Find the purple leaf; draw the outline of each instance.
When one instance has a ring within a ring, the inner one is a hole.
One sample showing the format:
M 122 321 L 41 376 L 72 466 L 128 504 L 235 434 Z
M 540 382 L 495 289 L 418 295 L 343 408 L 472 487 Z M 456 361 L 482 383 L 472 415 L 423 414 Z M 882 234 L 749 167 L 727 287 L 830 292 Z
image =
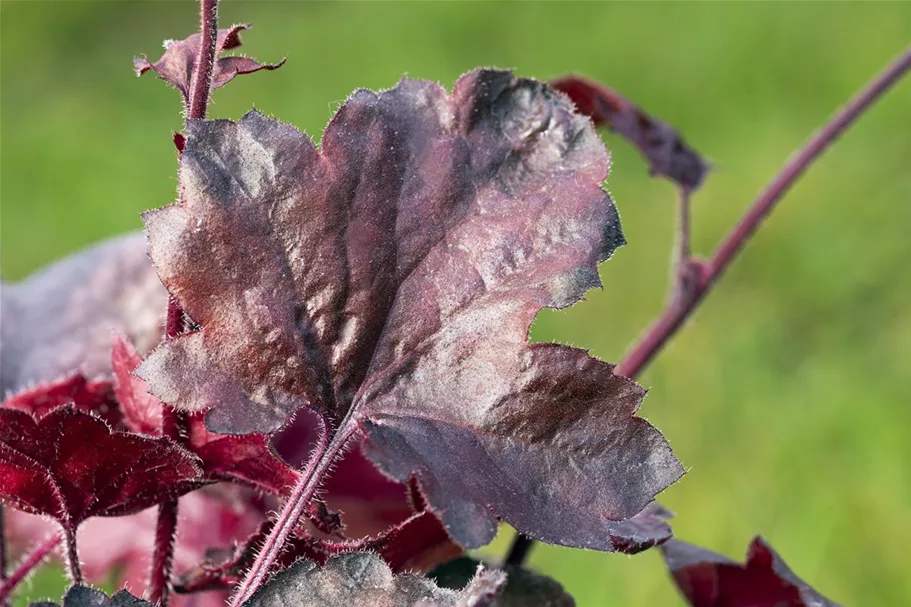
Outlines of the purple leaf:
M 137 370 L 157 397 L 187 411 L 207 411 L 207 426 L 218 433 L 271 432 L 285 424 L 297 408 L 306 405 L 335 419 L 359 424 L 365 435 L 365 452 L 390 476 L 404 483 L 416 474 L 430 505 L 458 543 L 471 548 L 491 541 L 500 517 L 532 537 L 555 543 L 611 550 L 615 522 L 633 516 L 684 472 L 661 434 L 636 414 L 645 390 L 579 349 L 525 341 L 529 327 L 539 309 L 568 307 L 600 283 L 596 266 L 624 242 L 616 209 L 600 185 L 608 173 L 609 157 L 589 120 L 574 113 L 570 102 L 541 83 L 486 69 L 465 75 L 449 96 L 439 85 L 405 79 L 394 89 L 378 94 L 357 90 L 339 110 L 323 135 L 321 152 L 304 133 L 253 112 L 238 121 L 192 121 L 182 158 L 181 187 L 186 201 L 145 214 L 151 256 L 164 283 L 202 330 L 164 343 Z
M 110 373 L 111 331 L 124 333 L 142 352 L 146 352 L 160 341 L 168 296 L 149 264 L 142 234 L 130 234 L 101 243 L 48 266 L 19 283 L 3 285 L 0 290 L 2 317 L 0 324 L 0 342 L 2 349 L 0 360 L 0 388 L 3 394 L 23 391 L 33 382 L 40 382 L 79 372 L 91 379 Z
M 838 607 L 835 603 L 823 597 L 804 582 L 795 576 L 777 553 L 760 538 L 756 536 L 749 549 L 746 563 L 742 565 L 716 553 L 676 540 L 670 540 L 661 547 L 664 557 L 678 587 L 685 597 L 693 607 Z
M 0 408 L 0 500 L 18 509 L 55 518 L 66 530 L 72 531 L 84 520 L 92 516 L 116 516 L 134 513 L 198 487 L 200 470 L 196 458 L 169 439 L 147 437 L 125 432 L 114 432 L 100 419 L 67 406 L 54 409 L 39 420 L 22 411 Z
M 597 82 L 578 76 L 569 76 L 552 81 L 552 86 L 569 96 L 583 114 L 588 115 L 597 124 L 605 125 L 634 144 L 649 163 L 652 175 L 661 175 L 691 190 L 699 187 L 710 167 L 673 127 L 651 116 L 611 89 Z
M 191 80 L 199 53 L 201 34 L 196 33 L 181 41 L 170 40 L 164 41 L 165 52 L 157 62 L 152 63 L 144 56 L 134 58 L 134 69 L 139 77 L 149 70 L 155 71 L 161 79 L 175 86 L 188 102 Z M 277 64 L 271 65 L 263 65 L 250 58 L 239 56 L 231 56 L 217 59 L 214 66 L 211 86 L 212 90 L 222 87 L 238 75 L 248 74 L 261 70 L 273 70 L 284 65 L 284 59 Z M 241 45 L 240 32 L 251 27 L 250 25 L 235 25 L 230 28 L 219 29 L 216 46 L 216 57 L 224 51 L 236 48 Z M 175 143 L 180 151 L 181 146 L 175 137 Z

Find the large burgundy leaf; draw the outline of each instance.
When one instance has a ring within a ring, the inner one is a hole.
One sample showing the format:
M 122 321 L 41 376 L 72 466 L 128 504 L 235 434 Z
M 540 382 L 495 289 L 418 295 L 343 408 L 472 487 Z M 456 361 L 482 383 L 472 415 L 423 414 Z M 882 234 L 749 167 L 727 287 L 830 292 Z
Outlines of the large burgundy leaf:
M 528 328 L 539 309 L 568 307 L 599 282 L 597 268 L 623 241 L 616 209 L 599 184 L 607 176 L 609 157 L 587 118 L 575 114 L 569 100 L 540 83 L 486 69 L 463 76 L 449 96 L 439 85 L 406 79 L 386 93 L 355 92 L 328 124 L 320 151 L 305 134 L 253 111 L 240 121 L 192 121 L 182 159 L 181 188 L 185 202 L 145 214 L 151 256 L 164 283 L 202 330 L 171 340 L 154 351 L 138 370 L 161 400 L 189 411 L 209 410 L 206 425 L 221 434 L 276 430 L 303 404 L 362 427 L 367 454 L 390 476 L 404 482 L 416 473 L 429 501 L 455 539 L 469 548 L 492 540 L 499 516 L 534 538 L 563 544 L 611 550 L 611 525 L 638 512 L 659 492 L 683 473 L 662 435 L 635 414 L 645 391 L 584 351 L 558 345 L 526 343 Z
M 155 71 L 161 79 L 175 86 L 188 102 L 191 82 L 200 48 L 201 34 L 196 33 L 183 40 L 168 40 L 164 42 L 165 52 L 159 60 L 152 64 L 145 56 L 134 58 L 134 69 L 139 76 L 150 70 Z M 240 56 L 230 56 L 216 59 L 213 70 L 211 89 L 214 90 L 225 85 L 238 75 L 248 74 L 261 70 L 274 70 L 284 64 L 284 60 L 274 65 L 261 64 L 251 58 Z M 216 57 L 224 51 L 236 48 L 241 45 L 240 32 L 251 27 L 250 25 L 235 25 L 230 28 L 225 28 L 218 31 L 216 46 Z
M 0 408 L 0 499 L 18 509 L 55 518 L 66 529 L 72 530 L 90 516 L 116 516 L 135 512 L 198 487 L 200 470 L 195 457 L 168 439 L 147 437 L 123 432 L 114 432 L 100 419 L 67 406 L 54 410 L 37 420 L 27 413 L 12 409 Z
M 678 587 L 693 607 L 838 607 L 835 603 L 823 597 L 795 575 L 776 552 L 757 536 L 750 546 L 745 564 L 741 565 L 719 554 L 676 540 L 671 540 L 662 546 L 664 557 Z
M 78 372 L 90 379 L 110 372 L 111 330 L 123 333 L 145 353 L 160 341 L 168 296 L 151 267 L 146 253 L 145 240 L 141 234 L 130 234 L 101 243 L 48 266 L 19 283 L 3 284 L 0 290 L 2 321 L 0 325 L 0 389 L 4 394 L 23 391 L 32 383 L 43 382 Z

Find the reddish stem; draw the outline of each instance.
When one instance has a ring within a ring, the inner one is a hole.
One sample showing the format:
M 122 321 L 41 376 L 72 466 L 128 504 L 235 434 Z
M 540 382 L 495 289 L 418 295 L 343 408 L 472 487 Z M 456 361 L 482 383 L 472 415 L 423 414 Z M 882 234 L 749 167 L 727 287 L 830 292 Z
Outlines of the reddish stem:
M 287 539 L 297 525 L 305 509 L 314 496 L 325 475 L 343 452 L 348 441 L 356 433 L 356 425 L 350 414 L 342 423 L 338 432 L 327 442 L 328 434 L 323 434 L 320 443 L 287 500 L 271 532 L 265 541 L 256 559 L 237 590 L 231 602 L 231 607 L 239 607 L 246 602 L 266 579 L 273 565 L 279 556 Z
M 199 53 L 192 78 L 188 115 L 189 119 L 203 119 L 206 115 L 214 69 L 214 65 L 217 47 L 217 12 L 218 0 L 200 0 L 201 39 Z
M 200 22 L 201 40 L 191 84 L 190 98 L 186 110 L 188 119 L 202 119 L 206 116 L 217 49 L 217 16 L 218 0 L 200 0 Z M 167 607 L 170 595 L 170 580 L 178 519 L 178 502 L 176 499 L 159 505 L 152 564 L 150 569 L 149 600 L 163 607 Z M 188 429 L 188 416 L 165 404 L 162 413 L 162 434 L 182 443 Z M 165 332 L 165 339 L 171 339 L 181 334 L 185 329 L 184 312 L 176 298 L 171 296 L 168 305 Z
M 59 533 L 48 538 L 37 547 L 36 549 L 29 553 L 0 585 L 0 604 L 6 604 L 11 597 L 14 590 L 35 568 L 39 566 L 50 553 L 60 544 L 62 539 Z
M 615 373 L 629 378 L 637 377 L 681 327 L 785 193 L 821 154 L 874 103 L 911 69 L 911 46 L 875 77 L 841 109 L 787 163 L 752 204 L 742 218 L 732 229 L 722 242 L 709 262 L 696 265 L 691 258 L 682 264 L 674 280 L 680 280 L 681 272 L 698 270 L 698 276 L 686 297 L 675 297 L 658 319 L 615 369 Z M 519 533 L 514 540 L 505 560 L 508 565 L 521 565 L 535 541 Z M 688 231 L 688 193 L 684 192 L 681 227 Z M 681 241 L 681 253 L 689 249 L 688 241 Z
M 911 68 L 911 47 L 871 81 L 818 131 L 797 154 L 793 156 L 753 203 L 743 217 L 728 234 L 704 269 L 692 297 L 668 308 L 640 341 L 616 368 L 617 374 L 632 378 L 638 375 L 676 332 L 713 286 L 760 225 L 787 191 L 817 158 L 859 117 Z

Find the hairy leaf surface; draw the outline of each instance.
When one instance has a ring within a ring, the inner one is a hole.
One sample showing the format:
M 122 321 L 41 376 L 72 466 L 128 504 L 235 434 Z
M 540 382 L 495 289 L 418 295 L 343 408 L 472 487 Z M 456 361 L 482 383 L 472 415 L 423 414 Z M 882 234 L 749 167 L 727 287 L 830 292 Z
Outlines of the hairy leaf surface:
M 361 552 L 331 558 L 322 568 L 306 560 L 301 560 L 278 574 L 251 597 L 244 607 L 347 607 L 351 605 L 369 605 L 379 607 L 480 607 L 491 604 L 492 595 L 505 581 L 505 576 L 496 571 L 480 571 L 464 590 L 458 591 L 438 587 L 432 580 L 413 574 L 394 575 L 382 559 L 371 553 Z
M 234 435 L 221 435 L 208 431 L 201 414 L 190 416 L 188 424 L 187 447 L 200 458 L 204 474 L 209 481 L 223 480 L 239 482 L 276 495 L 284 495 L 297 481 L 299 474 L 275 453 L 268 438 L 262 434 Z M 131 344 L 120 336 L 115 336 L 112 354 L 112 366 L 114 373 L 114 390 L 123 413 L 124 423 L 130 430 L 155 436 L 162 436 L 162 407 L 167 406 L 149 392 L 145 381 L 132 373 L 142 362 L 142 358 Z
M 581 350 L 550 344 L 527 344 L 527 330 L 539 309 L 568 307 L 599 282 L 597 265 L 623 243 L 617 211 L 600 184 L 608 173 L 609 157 L 588 119 L 575 114 L 569 101 L 543 84 L 486 69 L 462 77 L 450 96 L 436 84 L 406 79 L 385 93 L 356 91 L 339 110 L 323 134 L 321 150 L 304 133 L 252 111 L 240 121 L 192 121 L 180 168 L 184 203 L 145 213 L 151 256 L 165 285 L 202 329 L 163 343 L 137 371 L 161 400 L 192 412 L 207 410 L 207 426 L 218 433 L 269 432 L 281 427 L 304 404 L 364 431 L 365 452 L 390 476 L 405 483 L 416 473 L 429 502 L 457 541 L 470 548 L 492 540 L 498 516 L 531 536 L 551 542 L 610 550 L 610 526 L 637 513 L 660 491 L 683 473 L 661 434 L 635 414 L 645 390 Z
M 742 565 L 714 552 L 676 540 L 671 540 L 661 547 L 668 566 L 679 589 L 693 607 L 838 607 L 835 603 L 823 597 L 795 575 L 776 552 L 760 538 L 756 536 L 749 548 L 746 563 Z
M 40 419 L 18 410 L 0 408 L 0 499 L 18 509 L 55 518 L 65 528 L 72 530 L 90 516 L 115 516 L 133 513 L 198 487 L 200 470 L 196 458 L 169 439 L 148 437 L 130 433 L 112 431 L 102 420 L 68 406 L 55 409 Z

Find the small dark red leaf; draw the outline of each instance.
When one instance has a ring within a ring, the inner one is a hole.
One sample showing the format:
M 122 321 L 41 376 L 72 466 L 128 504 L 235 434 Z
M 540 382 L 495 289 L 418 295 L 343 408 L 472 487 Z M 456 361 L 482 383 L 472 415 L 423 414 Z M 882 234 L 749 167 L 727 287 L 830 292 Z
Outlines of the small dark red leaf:
M 779 555 L 760 538 L 756 536 L 749 549 L 746 563 L 742 565 L 714 552 L 676 540 L 670 540 L 661 547 L 668 566 L 680 591 L 693 607 L 838 607 L 835 603 L 823 597 L 792 573 Z
M 72 530 L 81 522 L 90 516 L 115 516 L 133 513 L 191 490 L 199 485 L 201 472 L 195 457 L 167 438 L 154 438 L 123 432 L 114 432 L 100 419 L 67 406 L 55 409 L 38 420 L 25 412 L 0 408 L 0 499 L 18 509 L 55 518 L 65 529 Z
M 23 411 L 37 417 L 41 417 L 60 406 L 71 404 L 79 411 L 93 413 L 113 426 L 119 422 L 122 416 L 118 408 L 113 389 L 110 381 L 89 381 L 81 374 L 77 373 L 57 380 L 39 384 L 9 397 L 1 404 L 5 408 Z
M 261 434 L 237 435 L 226 436 L 213 433 L 206 429 L 203 415 L 197 414 L 190 417 L 188 448 L 200 457 L 205 475 L 214 480 L 223 480 L 239 482 L 266 492 L 277 495 L 285 495 L 294 485 L 299 477 L 299 472 L 293 469 L 275 453 L 268 438 Z
M 131 344 L 122 335 L 115 335 L 112 349 L 111 362 L 114 378 L 114 393 L 123 413 L 123 421 L 128 428 L 135 432 L 152 435 L 160 435 L 162 420 L 162 402 L 147 392 L 147 384 L 131 373 L 142 363 L 142 358 Z
M 306 405 L 329 417 L 360 425 L 366 454 L 391 477 L 403 483 L 417 475 L 427 501 L 455 540 L 469 548 L 490 542 L 502 518 L 530 536 L 550 542 L 611 550 L 613 525 L 634 515 L 684 472 L 661 434 L 635 413 L 646 391 L 583 351 L 559 345 L 527 343 L 528 329 L 539 309 L 568 307 L 600 283 L 597 266 L 624 242 L 616 208 L 602 187 L 610 160 L 590 121 L 576 113 L 567 99 L 542 83 L 494 70 L 478 70 L 461 77 L 450 95 L 437 84 L 405 79 L 396 88 L 378 94 L 358 90 L 339 110 L 324 132 L 321 150 L 302 132 L 252 111 L 239 121 L 191 121 L 180 173 L 184 202 L 144 214 L 152 258 L 165 285 L 202 330 L 162 343 L 138 370 L 159 398 L 189 412 L 207 411 L 207 427 L 220 433 L 272 432 L 286 424 L 296 409 Z
M 588 115 L 597 124 L 605 125 L 635 145 L 650 164 L 651 174 L 666 177 L 689 189 L 696 189 L 701 183 L 710 165 L 691 147 L 674 128 L 648 114 L 608 87 L 580 76 L 569 76 L 552 81 L 551 85 L 568 95 L 582 113 Z
M 149 70 L 155 71 L 161 79 L 175 86 L 182 94 L 185 100 L 189 100 L 189 89 L 200 47 L 201 34 L 196 33 L 181 41 L 165 40 L 165 52 L 157 62 L 152 63 L 145 57 L 134 57 L 134 68 L 138 76 Z M 218 58 L 214 67 L 211 89 L 216 89 L 230 82 L 235 76 L 252 73 L 261 70 L 274 70 L 284 64 L 284 59 L 276 65 L 261 64 L 252 59 L 239 56 Z M 219 29 L 216 50 L 216 57 L 223 51 L 232 49 L 241 45 L 239 34 L 243 30 L 252 27 L 248 25 L 234 25 L 232 28 Z M 181 146 L 175 138 L 175 143 L 180 151 Z

